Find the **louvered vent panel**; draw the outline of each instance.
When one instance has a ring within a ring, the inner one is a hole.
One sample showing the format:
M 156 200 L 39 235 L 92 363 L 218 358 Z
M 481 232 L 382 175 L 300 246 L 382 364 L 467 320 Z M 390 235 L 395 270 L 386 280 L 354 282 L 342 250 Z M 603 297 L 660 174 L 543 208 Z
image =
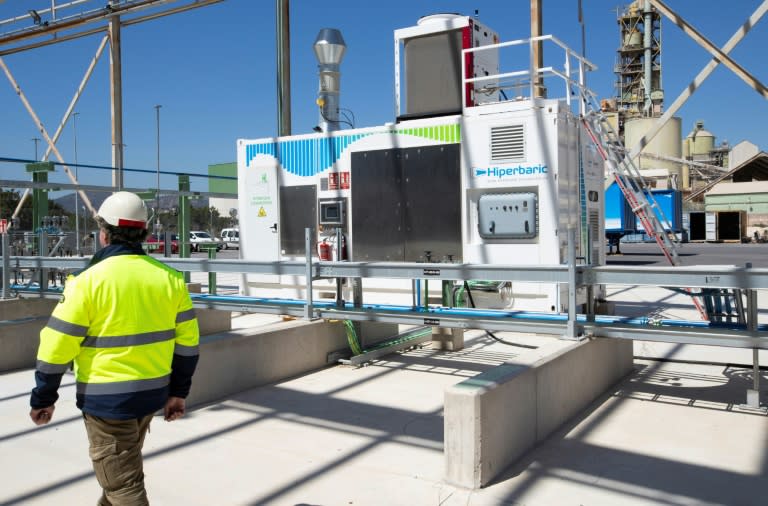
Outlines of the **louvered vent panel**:
M 491 161 L 521 160 L 525 160 L 525 138 L 523 125 L 509 125 L 511 126 L 491 127 Z
M 599 236 L 600 225 L 600 211 L 590 209 L 588 219 L 590 229 L 591 251 L 591 262 L 595 265 L 599 263 L 600 246 L 601 242 L 600 241 L 605 239 Z

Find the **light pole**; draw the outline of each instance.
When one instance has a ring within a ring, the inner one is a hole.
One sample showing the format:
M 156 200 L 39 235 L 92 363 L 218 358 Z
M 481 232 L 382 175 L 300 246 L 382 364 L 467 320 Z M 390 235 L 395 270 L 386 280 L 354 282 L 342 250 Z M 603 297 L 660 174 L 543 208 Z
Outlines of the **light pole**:
M 82 256 L 80 240 L 79 206 L 79 194 L 77 190 L 75 192 L 75 222 L 76 228 L 75 232 L 76 236 L 75 238 L 76 242 L 76 252 L 77 256 Z M 73 114 L 73 126 L 74 148 L 75 179 L 79 182 L 79 169 L 78 164 L 77 141 L 77 116 L 81 113 L 75 112 Z
M 85 205 L 82 206 L 83 216 L 83 221 L 84 237 L 88 237 L 87 224 L 87 216 L 86 209 Z
M 35 148 L 35 156 L 34 158 L 35 162 L 39 161 L 38 158 L 38 143 L 41 139 L 36 137 L 31 139 L 34 143 Z
M 157 171 L 156 215 L 155 220 L 155 229 L 156 235 L 160 233 L 159 227 L 160 199 L 159 190 L 160 192 L 160 109 L 162 106 L 158 104 L 154 106 L 156 113 L 156 139 Z

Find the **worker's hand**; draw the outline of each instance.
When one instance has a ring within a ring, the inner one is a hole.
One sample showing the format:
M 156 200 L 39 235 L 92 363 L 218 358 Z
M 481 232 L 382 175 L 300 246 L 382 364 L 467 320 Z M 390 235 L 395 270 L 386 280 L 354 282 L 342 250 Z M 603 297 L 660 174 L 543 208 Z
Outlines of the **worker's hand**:
M 30 417 L 35 424 L 39 426 L 47 424 L 51 421 L 55 408 L 54 404 L 50 406 L 45 408 L 33 409 L 30 412 Z
M 182 417 L 185 413 L 185 399 L 178 397 L 169 397 L 165 404 L 164 411 L 164 419 L 170 422 Z

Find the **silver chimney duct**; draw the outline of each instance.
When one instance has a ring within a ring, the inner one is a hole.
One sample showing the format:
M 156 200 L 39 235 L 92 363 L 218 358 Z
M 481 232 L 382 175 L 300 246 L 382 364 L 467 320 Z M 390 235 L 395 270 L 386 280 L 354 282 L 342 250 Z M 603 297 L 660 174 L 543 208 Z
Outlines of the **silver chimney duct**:
M 346 50 L 346 45 L 339 29 L 325 28 L 320 30 L 313 46 L 314 51 L 319 63 L 319 88 L 317 102 L 320 117 L 318 126 L 322 132 L 330 132 L 339 130 L 340 77 L 340 64 Z

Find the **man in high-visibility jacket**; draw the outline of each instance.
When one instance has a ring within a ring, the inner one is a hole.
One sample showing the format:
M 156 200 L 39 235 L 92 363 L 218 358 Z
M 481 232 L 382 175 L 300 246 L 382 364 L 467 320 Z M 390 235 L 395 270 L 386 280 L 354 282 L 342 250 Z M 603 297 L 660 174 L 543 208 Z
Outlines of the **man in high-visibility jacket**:
M 52 418 L 62 377 L 73 360 L 76 379 L 76 405 L 82 410 L 90 445 L 89 450 L 96 476 L 103 490 L 99 504 L 138 505 L 148 504 L 144 483 L 141 448 L 153 414 L 162 408 L 166 421 L 173 421 L 185 414 L 185 404 L 198 358 L 199 327 L 183 275 L 145 254 L 140 244 L 147 236 L 147 210 L 140 198 L 130 192 L 117 192 L 105 200 L 98 212 L 99 238 L 105 246 L 93 258 L 86 269 L 68 279 L 63 294 L 46 327 L 41 331 L 35 376 L 37 386 L 32 391 L 30 416 L 36 425 L 47 424 Z

